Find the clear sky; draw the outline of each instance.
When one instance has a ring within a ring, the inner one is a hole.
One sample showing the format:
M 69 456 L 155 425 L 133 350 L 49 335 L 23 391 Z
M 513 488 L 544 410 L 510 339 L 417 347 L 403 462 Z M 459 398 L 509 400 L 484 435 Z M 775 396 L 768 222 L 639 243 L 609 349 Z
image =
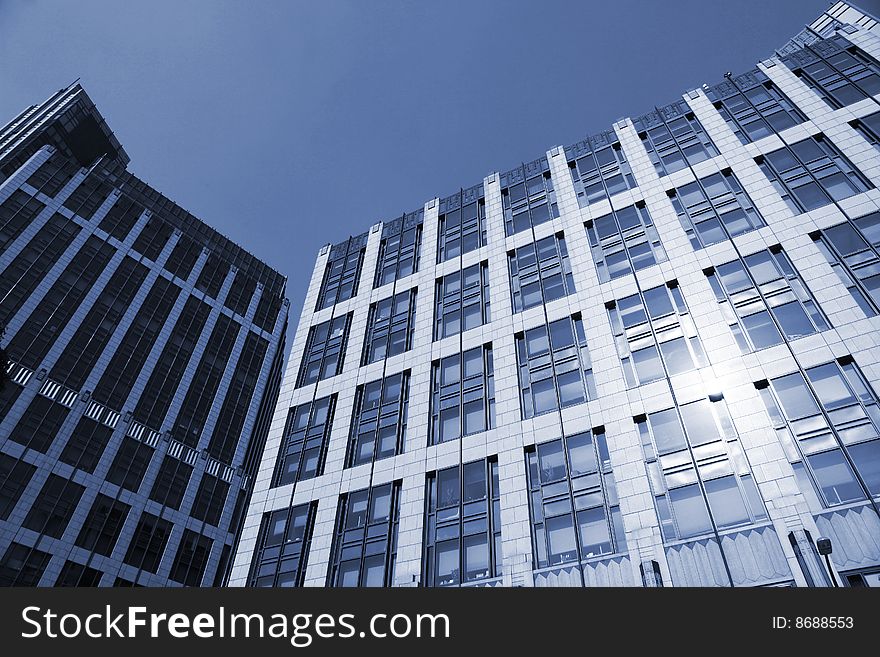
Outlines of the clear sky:
M 830 6 L 826 0 L 596 0 L 447 0 L 428 2 L 373 0 L 197 1 L 0 0 L 0 124 L 79 77 L 132 159 L 131 171 L 287 276 L 293 334 L 318 249 L 366 230 L 372 224 L 421 207 L 426 201 L 481 182 L 484 176 L 542 156 L 552 146 L 570 144 L 605 129 L 622 116 L 638 116 L 702 84 L 720 82 L 725 71 L 745 72 Z

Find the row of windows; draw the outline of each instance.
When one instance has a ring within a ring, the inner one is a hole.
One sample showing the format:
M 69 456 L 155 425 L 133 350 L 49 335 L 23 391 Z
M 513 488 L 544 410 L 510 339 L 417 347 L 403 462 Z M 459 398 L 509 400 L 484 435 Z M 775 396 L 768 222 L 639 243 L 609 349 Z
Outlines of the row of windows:
M 633 418 L 641 440 L 646 472 L 666 542 L 716 534 L 720 531 L 767 521 L 767 512 L 723 398 L 719 395 Z M 850 358 L 756 383 L 805 494 L 822 496 L 820 508 L 880 496 L 880 412 L 877 399 Z M 542 443 L 525 449 L 535 569 L 627 551 L 626 541 L 604 427 Z M 455 586 L 500 575 L 500 498 L 497 463 L 493 457 L 426 474 L 422 585 Z M 341 495 L 327 584 L 333 586 L 389 586 L 392 580 L 400 482 Z M 255 586 L 302 585 L 316 502 L 265 514 L 248 583 Z
M 75 541 L 76 546 L 101 555 L 110 556 L 131 509 L 129 505 L 99 493 L 95 500 Z M 25 519 L 24 527 L 59 538 L 85 488 L 51 474 L 40 496 L 54 504 L 48 509 L 45 504 L 33 508 Z M 142 512 L 122 561 L 142 571 L 155 574 L 165 553 L 172 529 L 172 523 L 147 512 Z M 0 560 L 0 586 L 36 586 L 51 558 L 49 553 L 12 542 Z M 213 540 L 186 528 L 171 566 L 170 579 L 188 586 L 199 586 L 204 576 Z M 55 586 L 97 586 L 102 575 L 98 570 L 68 560 L 55 581 Z

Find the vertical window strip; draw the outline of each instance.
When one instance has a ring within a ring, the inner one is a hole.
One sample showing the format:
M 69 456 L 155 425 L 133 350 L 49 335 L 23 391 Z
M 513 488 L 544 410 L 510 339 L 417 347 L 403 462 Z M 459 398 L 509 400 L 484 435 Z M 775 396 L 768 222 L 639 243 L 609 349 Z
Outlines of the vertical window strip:
M 575 290 L 573 276 L 563 233 L 559 233 L 523 246 L 508 253 L 508 262 L 510 278 L 513 312 L 518 313 L 530 308 L 573 294 Z
M 358 386 L 355 392 L 355 397 L 346 462 L 346 467 L 352 467 L 403 453 L 406 436 L 406 426 L 410 372 L 408 370 L 401 373 L 392 375 Z
M 435 361 L 432 365 L 430 419 L 431 423 L 429 444 L 438 444 L 493 428 L 495 407 L 493 365 L 491 343 Z
M 452 272 L 435 282 L 435 303 L 433 341 L 454 335 L 491 322 L 490 305 L 488 261 L 485 261 L 459 271 Z
M 334 394 L 290 409 L 288 415 L 276 463 L 272 486 L 276 487 L 313 478 L 322 474 L 330 437 L 337 396 Z
M 585 225 L 594 262 L 600 282 L 606 282 L 652 265 L 667 260 L 667 255 L 651 218 L 643 201 L 632 206 L 626 207 L 594 220 L 587 221 Z
M 607 131 L 593 136 L 565 149 L 565 153 L 578 202 L 581 208 L 629 189 L 635 189 L 636 185 L 631 169 L 614 131 Z

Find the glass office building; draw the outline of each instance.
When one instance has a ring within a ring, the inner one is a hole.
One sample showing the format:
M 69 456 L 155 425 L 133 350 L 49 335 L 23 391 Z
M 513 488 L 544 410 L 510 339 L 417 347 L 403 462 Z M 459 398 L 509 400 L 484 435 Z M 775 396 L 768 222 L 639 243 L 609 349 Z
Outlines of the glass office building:
M 285 278 L 126 171 L 129 158 L 81 86 L 76 83 L 22 113 L 0 130 L 0 323 L 7 362 L 0 398 L 0 585 L 83 586 L 211 586 L 226 580 L 281 382 L 288 304 L 284 297 Z
M 873 17 L 839 2 L 770 58 L 613 126 L 389 220 L 318 254 L 229 581 L 234 586 L 831 586 L 831 575 L 815 545 L 819 537 L 831 538 L 834 576 L 845 587 L 880 584 L 880 28 Z

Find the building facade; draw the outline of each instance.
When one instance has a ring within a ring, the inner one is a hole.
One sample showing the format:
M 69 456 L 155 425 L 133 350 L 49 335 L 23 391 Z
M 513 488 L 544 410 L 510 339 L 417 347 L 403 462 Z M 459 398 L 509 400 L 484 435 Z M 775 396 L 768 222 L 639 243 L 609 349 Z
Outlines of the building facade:
M 0 398 L 0 585 L 83 586 L 211 586 L 225 581 L 281 382 L 288 304 L 284 296 L 286 279 L 126 171 L 128 157 L 81 86 L 76 83 L 28 109 L 0 130 L 0 323 L 8 364 Z
M 235 586 L 831 586 L 830 574 L 814 543 L 830 537 L 836 578 L 845 585 L 876 585 L 880 579 L 880 410 L 880 30 L 875 19 L 840 2 L 785 47 L 750 71 L 689 92 L 673 102 L 469 187 L 319 252 L 229 582 Z

